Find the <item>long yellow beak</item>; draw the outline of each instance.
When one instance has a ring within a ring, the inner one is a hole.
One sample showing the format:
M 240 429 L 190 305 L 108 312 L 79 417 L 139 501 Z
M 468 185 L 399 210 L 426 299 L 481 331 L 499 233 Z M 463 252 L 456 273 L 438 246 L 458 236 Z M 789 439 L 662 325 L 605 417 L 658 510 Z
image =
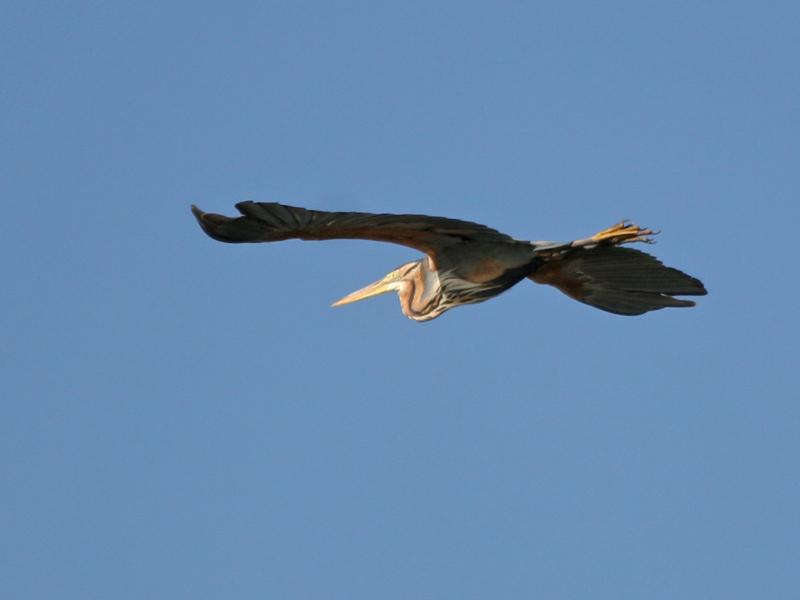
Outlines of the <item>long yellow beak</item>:
M 331 306 L 336 307 L 352 303 L 389 292 L 397 290 L 399 285 L 399 278 L 398 271 L 393 271 L 380 280 L 352 293 L 333 303 Z

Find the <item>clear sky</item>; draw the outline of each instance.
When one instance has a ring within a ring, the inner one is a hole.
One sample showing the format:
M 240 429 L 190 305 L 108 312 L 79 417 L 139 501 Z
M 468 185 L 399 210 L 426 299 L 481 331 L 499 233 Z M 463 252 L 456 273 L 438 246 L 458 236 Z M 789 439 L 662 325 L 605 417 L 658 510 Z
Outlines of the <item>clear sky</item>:
M 0 194 L 2 205 L 0 327 L 0 597 L 18 599 L 613 599 L 796 598 L 800 587 L 800 474 L 797 245 L 800 189 L 800 9 L 796 2 L 71 2 L 4 1 L 0 10 Z M 566 240 L 583 237 L 624 217 L 663 231 L 652 251 L 665 261 L 703 279 L 711 293 L 694 308 L 626 318 L 599 312 L 527 280 L 492 302 L 455 310 L 425 325 L 404 318 L 393 296 L 332 310 L 328 304 L 418 255 L 407 248 L 353 241 L 234 246 L 211 241 L 196 226 L 188 205 L 227 214 L 243 199 L 278 201 L 317 209 L 428 213 L 479 221 L 521 238 Z

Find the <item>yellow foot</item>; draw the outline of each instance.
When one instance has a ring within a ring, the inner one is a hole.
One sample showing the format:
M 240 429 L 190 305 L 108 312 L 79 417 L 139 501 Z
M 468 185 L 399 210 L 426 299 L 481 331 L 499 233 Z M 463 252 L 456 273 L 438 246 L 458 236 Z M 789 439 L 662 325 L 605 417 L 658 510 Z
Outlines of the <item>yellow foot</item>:
M 626 220 L 624 220 L 607 229 L 601 231 L 592 236 L 590 240 L 595 243 L 604 243 L 614 245 L 637 242 L 648 243 L 653 243 L 653 239 L 647 236 L 653 235 L 657 235 L 658 232 L 650 229 L 642 228 Z

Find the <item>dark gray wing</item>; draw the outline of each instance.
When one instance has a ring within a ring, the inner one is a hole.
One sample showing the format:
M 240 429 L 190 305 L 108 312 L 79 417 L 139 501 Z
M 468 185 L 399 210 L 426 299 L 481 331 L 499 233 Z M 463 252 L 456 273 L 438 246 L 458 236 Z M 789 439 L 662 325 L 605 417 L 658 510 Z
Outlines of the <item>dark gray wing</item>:
M 545 261 L 530 277 L 534 282 L 552 285 L 576 300 L 609 312 L 625 315 L 637 315 L 667 307 L 690 307 L 695 305 L 694 301 L 678 299 L 675 295 L 699 296 L 708 293 L 701 281 L 674 268 L 666 266 L 653 256 L 634 249 L 611 246 L 599 246 L 594 248 L 570 250 L 564 254 Z
M 488 242 L 513 242 L 512 238 L 493 229 L 476 223 L 440 217 L 421 215 L 402 215 L 353 212 L 332 212 L 312 210 L 273 203 L 246 201 L 235 205 L 243 217 L 231 217 L 205 212 L 192 205 L 192 210 L 200 225 L 209 236 L 220 241 L 232 243 L 280 241 L 290 239 L 315 240 L 346 239 L 360 239 L 394 243 L 410 247 L 434 256 L 442 248 L 454 243 L 475 241 Z

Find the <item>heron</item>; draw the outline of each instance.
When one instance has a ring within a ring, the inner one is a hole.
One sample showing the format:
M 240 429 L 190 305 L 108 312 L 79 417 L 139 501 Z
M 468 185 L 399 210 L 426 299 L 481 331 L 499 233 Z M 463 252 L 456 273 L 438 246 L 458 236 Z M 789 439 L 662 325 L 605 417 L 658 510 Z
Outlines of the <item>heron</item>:
M 670 307 L 692 307 L 695 302 L 674 296 L 699 296 L 708 293 L 701 281 L 661 262 L 650 254 L 622 245 L 633 243 L 652 243 L 652 236 L 659 232 L 622 221 L 589 237 L 568 242 L 518 240 L 489 227 L 469 221 L 415 214 L 381 214 L 361 212 L 333 212 L 300 208 L 272 202 L 245 201 L 235 205 L 241 216 L 233 217 L 204 212 L 193 205 L 192 211 L 202 229 L 213 239 L 227 243 L 272 242 L 294 239 L 309 240 L 358 239 L 395 243 L 420 251 L 424 256 L 394 269 L 381 279 L 338 300 L 332 306 L 341 306 L 393 291 L 398 295 L 402 312 L 410 319 L 421 322 L 437 318 L 451 308 L 483 302 L 495 297 L 525 279 L 552 286 L 575 300 L 610 313 L 632 316 Z

